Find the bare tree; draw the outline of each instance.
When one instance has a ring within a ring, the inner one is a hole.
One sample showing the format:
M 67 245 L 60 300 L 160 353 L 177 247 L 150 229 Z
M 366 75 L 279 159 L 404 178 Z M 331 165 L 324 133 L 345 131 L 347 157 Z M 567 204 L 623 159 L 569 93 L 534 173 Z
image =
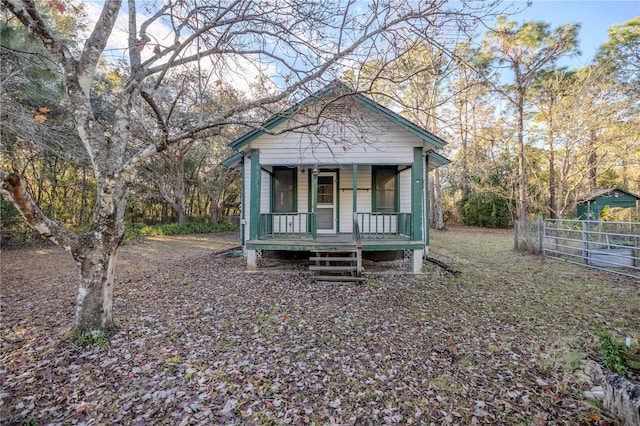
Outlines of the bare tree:
M 44 18 L 39 7 L 60 7 L 60 2 L 50 2 L 43 6 L 33 0 L 2 0 L 3 6 L 39 41 L 57 64 L 66 92 L 69 109 L 83 147 L 91 163 L 97 186 L 92 220 L 88 230 L 81 234 L 73 233 L 46 216 L 32 199 L 19 175 L 0 170 L 1 191 L 18 209 L 32 228 L 70 252 L 81 270 L 74 325 L 76 332 L 108 331 L 113 328 L 112 299 L 117 252 L 124 234 L 123 227 L 128 185 L 135 180 L 137 168 L 155 155 L 175 145 L 187 143 L 203 132 L 209 136 L 224 133 L 226 126 L 242 124 L 259 127 L 261 107 L 278 103 L 284 107 L 316 90 L 349 67 L 355 67 L 376 56 L 387 62 L 404 50 L 408 32 L 412 41 L 437 22 L 433 17 L 448 16 L 458 25 L 448 27 L 447 31 L 464 31 L 480 11 L 471 3 L 450 4 L 443 0 L 416 2 L 372 2 L 365 5 L 355 2 L 309 2 L 294 0 L 271 2 L 240 0 L 207 1 L 183 0 L 144 4 L 147 9 L 139 11 L 139 1 L 106 0 L 83 46 L 70 45 L 55 35 Z M 190 64 L 197 65 L 203 83 L 214 87 L 263 78 L 272 81 L 270 93 L 225 108 L 207 116 L 197 114 L 175 126 L 171 105 L 161 101 L 168 91 L 167 83 L 175 72 Z M 97 115 L 90 99 L 97 66 L 105 54 L 119 16 L 127 16 L 126 77 L 114 98 L 113 112 L 106 119 Z M 151 143 L 134 137 L 131 128 L 136 110 L 149 110 L 153 120 Z M 447 46 L 436 43 L 442 50 Z

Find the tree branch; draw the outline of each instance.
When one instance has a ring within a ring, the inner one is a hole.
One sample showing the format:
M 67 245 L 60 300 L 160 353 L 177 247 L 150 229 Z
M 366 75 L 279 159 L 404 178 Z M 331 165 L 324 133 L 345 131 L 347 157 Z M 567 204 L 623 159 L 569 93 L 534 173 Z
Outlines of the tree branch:
M 104 5 L 101 14 L 96 23 L 93 31 L 85 43 L 79 63 L 78 69 L 78 73 L 93 77 L 97 64 L 103 52 L 116 21 L 121 5 L 121 0 L 107 0 Z M 85 79 L 88 81 L 81 81 L 81 87 L 88 98 L 91 87 L 92 79 Z
M 79 243 L 79 239 L 77 235 L 65 229 L 58 223 L 48 218 L 33 200 L 23 184 L 21 177 L 14 173 L 10 173 L 0 168 L 0 194 L 6 196 L 18 210 L 25 219 L 28 225 L 44 237 L 50 240 L 70 253 L 76 248 Z

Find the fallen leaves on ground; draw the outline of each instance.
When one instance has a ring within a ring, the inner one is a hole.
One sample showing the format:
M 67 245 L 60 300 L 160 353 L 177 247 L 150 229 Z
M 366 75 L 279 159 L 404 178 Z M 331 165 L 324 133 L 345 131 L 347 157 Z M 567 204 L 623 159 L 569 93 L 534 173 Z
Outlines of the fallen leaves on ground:
M 365 284 L 313 284 L 303 264 L 291 264 L 247 274 L 244 259 L 215 254 L 238 243 L 227 236 L 153 239 L 122 249 L 113 309 L 120 328 L 107 344 L 80 347 L 69 337 L 77 285 L 74 264 L 61 249 L 24 249 L 2 254 L 2 334 L 0 344 L 0 421 L 10 424 L 287 424 L 566 424 L 601 425 L 613 422 L 599 405 L 581 396 L 587 385 L 574 378 L 571 353 L 594 357 L 592 331 L 608 327 L 623 332 L 637 332 L 638 287 L 630 280 L 510 252 L 508 236 L 462 231 L 435 234 L 432 254 L 463 272 L 455 276 L 432 264 L 425 264 L 426 274 L 413 277 L 399 270 L 368 275 Z

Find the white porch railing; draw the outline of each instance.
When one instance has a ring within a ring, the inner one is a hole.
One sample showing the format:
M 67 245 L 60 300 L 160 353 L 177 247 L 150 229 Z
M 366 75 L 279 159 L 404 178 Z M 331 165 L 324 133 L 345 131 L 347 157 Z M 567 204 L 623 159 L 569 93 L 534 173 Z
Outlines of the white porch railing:
M 360 212 L 357 213 L 361 236 L 366 239 L 387 238 L 395 238 L 408 239 L 411 235 L 411 213 L 385 212 Z
M 316 235 L 315 225 L 316 214 L 307 212 L 293 212 L 289 213 L 260 213 L 260 223 L 258 239 L 270 238 L 291 239 L 315 239 Z M 362 239 L 381 239 L 385 238 L 410 239 L 412 222 L 410 213 L 386 212 L 360 212 L 353 215 L 359 225 L 359 232 Z

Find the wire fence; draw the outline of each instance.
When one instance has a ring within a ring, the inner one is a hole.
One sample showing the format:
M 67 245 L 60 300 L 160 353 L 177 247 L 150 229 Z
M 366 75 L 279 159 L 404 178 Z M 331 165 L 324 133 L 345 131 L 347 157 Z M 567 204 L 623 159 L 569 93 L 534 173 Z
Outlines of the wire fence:
M 515 246 L 517 250 L 540 254 L 551 258 L 640 279 L 640 222 L 618 222 L 556 219 L 545 219 L 539 218 L 537 222 L 521 223 L 516 223 L 515 236 Z

